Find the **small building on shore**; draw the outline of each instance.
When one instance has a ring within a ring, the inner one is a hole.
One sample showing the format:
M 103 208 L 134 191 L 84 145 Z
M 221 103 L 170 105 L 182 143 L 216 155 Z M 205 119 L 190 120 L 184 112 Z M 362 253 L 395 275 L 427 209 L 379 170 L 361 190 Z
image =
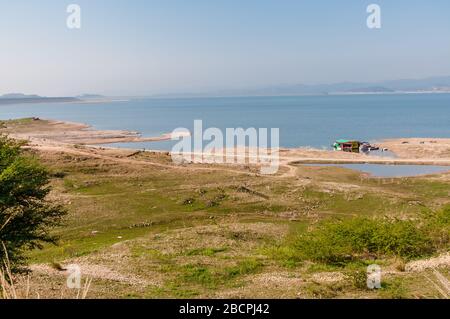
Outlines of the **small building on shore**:
M 333 148 L 337 151 L 352 152 L 359 153 L 361 142 L 353 140 L 339 139 L 341 140 L 337 140 L 333 145 Z

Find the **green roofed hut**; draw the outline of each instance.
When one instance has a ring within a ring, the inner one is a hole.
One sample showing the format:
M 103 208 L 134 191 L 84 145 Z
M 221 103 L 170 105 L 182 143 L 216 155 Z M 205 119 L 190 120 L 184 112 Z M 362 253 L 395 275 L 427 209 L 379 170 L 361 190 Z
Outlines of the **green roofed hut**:
M 333 145 L 333 148 L 337 151 L 352 152 L 359 153 L 361 142 L 353 140 L 339 139 L 341 140 L 337 140 Z

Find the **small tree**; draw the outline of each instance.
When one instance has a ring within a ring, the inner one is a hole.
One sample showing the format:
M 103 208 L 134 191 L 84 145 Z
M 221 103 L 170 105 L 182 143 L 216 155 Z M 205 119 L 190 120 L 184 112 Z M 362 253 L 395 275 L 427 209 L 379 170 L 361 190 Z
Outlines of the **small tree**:
M 0 261 L 4 260 L 7 255 L 13 271 L 18 271 L 25 265 L 26 259 L 24 255 L 25 251 L 37 248 L 41 249 L 43 243 L 55 243 L 57 239 L 48 232 L 51 228 L 58 225 L 66 212 L 60 205 L 53 204 L 45 199 L 50 190 L 48 186 L 49 180 L 49 174 L 45 168 L 39 164 L 37 160 L 23 154 L 20 143 L 14 141 L 4 136 L 0 136 Z

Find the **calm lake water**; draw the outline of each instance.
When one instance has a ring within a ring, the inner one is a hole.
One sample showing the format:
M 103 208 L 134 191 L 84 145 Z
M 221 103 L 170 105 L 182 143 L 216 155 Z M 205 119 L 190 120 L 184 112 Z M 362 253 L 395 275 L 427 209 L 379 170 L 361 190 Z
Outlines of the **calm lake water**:
M 363 95 L 339 96 L 267 97 L 209 98 L 174 99 L 133 99 L 128 101 L 105 103 L 68 104 L 0 105 L 0 119 L 8 119 L 34 116 L 49 119 L 55 119 L 87 123 L 98 129 L 123 129 L 141 132 L 145 136 L 157 136 L 180 127 L 192 129 L 194 119 L 203 119 L 204 128 L 217 127 L 223 130 L 228 127 L 280 128 L 280 146 L 287 147 L 311 146 L 322 148 L 329 148 L 333 141 L 340 138 L 374 141 L 385 138 L 406 137 L 450 137 L 450 94 L 406 94 L 404 95 Z M 173 141 L 132 144 L 135 148 L 160 149 L 170 149 Z

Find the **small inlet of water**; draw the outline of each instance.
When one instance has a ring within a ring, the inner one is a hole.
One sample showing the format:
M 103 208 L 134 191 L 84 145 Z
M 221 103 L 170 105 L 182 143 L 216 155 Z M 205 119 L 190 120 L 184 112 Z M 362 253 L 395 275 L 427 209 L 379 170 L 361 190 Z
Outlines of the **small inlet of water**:
M 423 175 L 436 174 L 450 171 L 450 166 L 419 165 L 394 165 L 372 164 L 303 164 L 304 166 L 323 167 L 340 167 L 349 169 L 356 170 L 367 173 L 375 177 L 410 177 Z

